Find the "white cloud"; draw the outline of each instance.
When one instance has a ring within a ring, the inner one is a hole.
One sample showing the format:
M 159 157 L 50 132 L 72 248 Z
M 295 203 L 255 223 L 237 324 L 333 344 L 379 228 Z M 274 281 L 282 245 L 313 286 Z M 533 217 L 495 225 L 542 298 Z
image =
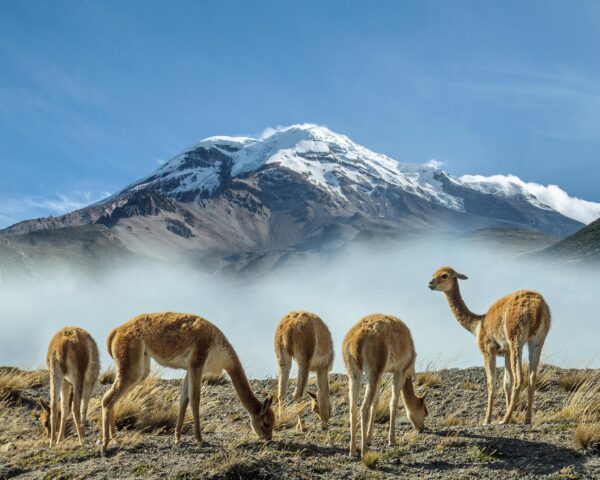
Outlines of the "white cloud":
M 479 175 L 465 175 L 459 179 L 477 189 L 492 193 L 499 193 L 509 197 L 519 194 L 529 194 L 535 196 L 538 201 L 550 207 L 554 210 L 568 217 L 579 221 L 583 223 L 588 224 L 600 217 L 600 204 L 573 197 L 556 185 L 543 185 L 531 182 L 525 182 L 515 175 L 495 175 L 487 177 Z
M 425 163 L 425 166 L 429 167 L 438 168 L 438 169 L 445 165 L 445 162 L 434 159 L 432 159 Z
M 111 195 L 107 192 L 94 193 L 87 191 L 82 192 L 75 192 L 68 194 L 58 193 L 53 197 L 40 197 L 28 196 L 0 199 L 0 228 L 7 227 L 20 221 L 53 215 L 61 215 L 79 209 L 96 202 Z

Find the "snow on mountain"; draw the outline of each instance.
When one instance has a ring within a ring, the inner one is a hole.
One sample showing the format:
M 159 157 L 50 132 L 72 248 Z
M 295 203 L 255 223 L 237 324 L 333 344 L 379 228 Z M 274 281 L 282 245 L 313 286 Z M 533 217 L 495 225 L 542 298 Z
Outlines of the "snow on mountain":
M 153 174 L 126 188 L 122 192 L 154 186 L 174 197 L 195 190 L 199 196 L 210 196 L 220 186 L 223 163 L 228 158 L 233 160 L 230 170 L 231 177 L 240 177 L 263 168 L 278 167 L 292 171 L 305 177 L 307 181 L 342 201 L 346 200 L 345 187 L 363 191 L 393 185 L 427 200 L 432 201 L 457 211 L 462 211 L 461 200 L 445 193 L 441 187 L 441 183 L 434 178 L 439 169 L 429 164 L 403 164 L 357 144 L 344 135 L 337 134 L 324 127 L 308 124 L 300 124 L 270 130 L 269 135 L 258 138 L 217 136 L 206 138 L 164 164 Z M 223 154 L 223 161 L 198 162 L 191 159 L 197 151 L 214 149 Z
M 496 195 L 500 195 L 508 198 L 520 195 L 528 199 L 528 201 L 539 208 L 552 209 L 568 217 L 587 224 L 592 222 L 600 217 L 600 203 L 592 202 L 573 197 L 556 185 L 542 185 L 531 182 L 525 182 L 515 175 L 495 175 L 491 176 L 471 175 L 460 176 L 460 181 L 467 186 L 482 192 Z
M 479 175 L 467 175 L 457 178 L 442 171 L 436 161 L 423 164 L 400 163 L 382 154 L 376 153 L 354 142 L 345 135 L 335 133 L 325 127 L 309 124 L 299 124 L 269 130 L 259 138 L 220 136 L 206 138 L 164 164 L 153 174 L 126 188 L 120 193 L 153 187 L 176 199 L 184 197 L 189 201 L 191 195 L 200 198 L 209 197 L 217 192 L 225 177 L 241 177 L 265 168 L 272 176 L 281 175 L 281 169 L 294 172 L 305 178 L 307 182 L 328 193 L 336 202 L 343 203 L 348 200 L 348 189 L 365 193 L 378 188 L 397 187 L 421 198 L 458 212 L 465 212 L 463 197 L 448 192 L 444 185 L 448 181 L 453 187 L 464 188 L 506 198 L 519 198 L 542 210 L 553 210 L 578 221 L 589 223 L 600 216 L 600 204 L 572 197 L 555 185 L 546 186 L 525 182 L 513 175 L 484 177 Z

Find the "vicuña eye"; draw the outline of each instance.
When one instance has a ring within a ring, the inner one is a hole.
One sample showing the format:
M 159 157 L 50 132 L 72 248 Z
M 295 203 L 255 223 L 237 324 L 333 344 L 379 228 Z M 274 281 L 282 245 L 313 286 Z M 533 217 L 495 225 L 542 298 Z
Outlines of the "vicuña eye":
M 444 274 L 440 277 L 443 279 L 444 279 L 444 280 L 448 278 L 448 274 Z

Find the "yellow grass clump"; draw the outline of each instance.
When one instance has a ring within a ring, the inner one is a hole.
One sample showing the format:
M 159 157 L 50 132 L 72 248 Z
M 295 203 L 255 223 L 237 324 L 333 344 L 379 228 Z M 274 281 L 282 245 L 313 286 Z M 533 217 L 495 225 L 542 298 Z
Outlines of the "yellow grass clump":
M 25 371 L 10 367 L 0 368 L 0 401 L 4 401 L 10 403 L 17 403 L 21 398 L 22 391 L 29 389 L 38 387 L 48 382 L 48 375 L 47 371 Z
M 117 402 L 114 410 L 117 429 L 127 429 L 147 432 L 158 431 L 166 433 L 170 433 L 174 431 L 178 413 L 179 389 L 162 383 L 158 373 L 153 372 L 141 383 L 135 387 Z
M 380 460 L 382 456 L 379 452 L 368 452 L 362 457 L 361 461 L 367 468 L 371 469 L 375 469 Z

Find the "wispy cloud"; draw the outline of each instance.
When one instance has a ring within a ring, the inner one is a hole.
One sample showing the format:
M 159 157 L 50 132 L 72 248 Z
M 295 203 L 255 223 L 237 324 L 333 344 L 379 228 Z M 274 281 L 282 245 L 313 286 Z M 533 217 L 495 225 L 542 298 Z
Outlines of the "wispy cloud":
M 37 197 L 31 196 L 15 197 L 0 199 L 0 228 L 4 228 L 20 221 L 53 215 L 61 215 L 87 206 L 109 196 L 110 192 L 94 192 L 85 191 L 81 192 L 73 192 L 68 194 L 58 193 L 51 197 Z
M 550 207 L 557 212 L 586 224 L 590 223 L 600 217 L 600 203 L 591 202 L 571 196 L 557 185 L 543 185 L 532 182 L 525 182 L 515 175 L 493 175 L 488 177 L 479 175 L 465 175 L 459 178 L 464 182 L 470 184 L 475 188 L 510 196 L 527 193 L 534 196 L 540 202 Z

